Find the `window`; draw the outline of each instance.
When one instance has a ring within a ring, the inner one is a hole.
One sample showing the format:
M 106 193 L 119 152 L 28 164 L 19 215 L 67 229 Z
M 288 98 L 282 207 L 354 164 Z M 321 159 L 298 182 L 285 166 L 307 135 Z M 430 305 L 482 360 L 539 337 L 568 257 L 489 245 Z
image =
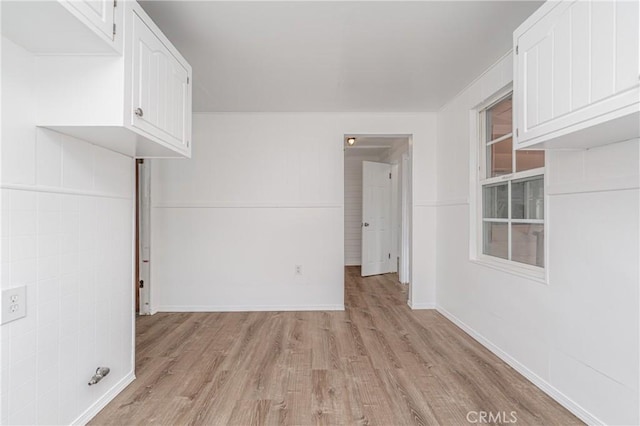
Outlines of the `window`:
M 535 268 L 544 268 L 544 171 L 545 151 L 523 150 L 514 151 L 512 143 L 512 97 L 510 92 L 480 111 L 480 153 L 478 197 L 479 205 L 478 253 L 482 254 L 481 258 L 494 260 L 498 259 L 512 265 L 528 265 Z

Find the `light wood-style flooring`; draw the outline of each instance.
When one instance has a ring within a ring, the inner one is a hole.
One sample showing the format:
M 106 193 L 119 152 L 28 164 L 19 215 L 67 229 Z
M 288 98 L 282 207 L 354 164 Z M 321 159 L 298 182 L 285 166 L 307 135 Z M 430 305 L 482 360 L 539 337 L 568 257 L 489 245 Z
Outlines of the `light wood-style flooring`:
M 366 278 L 359 277 L 359 268 L 349 266 L 346 270 L 345 312 L 162 313 L 137 319 L 136 346 L 136 380 L 99 413 L 90 424 L 131 425 L 135 424 L 252 425 L 372 424 L 383 425 L 467 425 L 470 412 L 490 412 L 506 423 L 513 420 L 511 411 L 515 413 L 518 425 L 538 424 L 559 425 L 581 424 L 579 420 L 436 311 L 411 311 L 406 304 L 406 291 L 393 274 Z M 475 421 L 479 415 L 471 413 L 469 419 Z

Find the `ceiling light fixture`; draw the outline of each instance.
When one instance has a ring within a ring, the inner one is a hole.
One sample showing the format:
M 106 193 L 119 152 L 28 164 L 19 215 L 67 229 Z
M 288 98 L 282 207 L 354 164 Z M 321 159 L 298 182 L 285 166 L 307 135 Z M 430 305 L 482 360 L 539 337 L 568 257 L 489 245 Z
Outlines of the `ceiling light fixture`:
M 356 138 L 355 137 L 351 137 L 347 139 L 348 146 L 349 144 L 350 146 L 355 144 L 356 140 Z

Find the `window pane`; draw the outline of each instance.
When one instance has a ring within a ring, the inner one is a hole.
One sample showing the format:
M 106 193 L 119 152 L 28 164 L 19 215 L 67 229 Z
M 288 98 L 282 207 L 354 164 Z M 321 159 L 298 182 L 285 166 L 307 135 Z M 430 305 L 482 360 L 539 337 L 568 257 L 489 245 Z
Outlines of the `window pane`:
M 512 139 L 509 138 L 497 143 L 492 144 L 487 147 L 487 163 L 488 177 L 494 177 L 512 173 L 512 157 L 513 153 L 512 148 Z
M 544 267 L 544 225 L 540 224 L 512 224 L 512 260 L 518 262 L 541 267 Z
M 516 150 L 516 172 L 524 171 L 542 167 L 544 167 L 545 163 L 545 151 L 537 150 Z
M 498 184 L 500 185 L 484 186 L 483 189 L 483 218 L 508 218 L 508 184 Z
M 508 223 L 500 223 L 484 222 L 483 233 L 484 234 L 483 241 L 483 253 L 492 256 L 508 259 Z
M 538 176 L 530 178 L 512 181 L 512 219 L 544 219 L 544 180 L 542 176 Z
M 491 141 L 512 132 L 512 99 L 508 98 L 500 102 L 487 110 L 486 114 L 487 120 L 487 141 Z

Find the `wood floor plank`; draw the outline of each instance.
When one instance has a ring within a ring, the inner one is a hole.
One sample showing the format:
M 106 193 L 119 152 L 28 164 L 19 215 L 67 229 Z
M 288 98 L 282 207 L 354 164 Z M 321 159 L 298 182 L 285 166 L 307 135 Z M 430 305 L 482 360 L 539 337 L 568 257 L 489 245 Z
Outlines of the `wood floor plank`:
M 272 404 L 272 401 L 268 400 L 239 400 L 235 405 L 231 416 L 228 423 L 229 425 L 246 426 L 255 426 L 264 424 L 266 420 Z
M 285 399 L 288 411 L 287 420 L 287 424 L 298 425 L 312 424 L 311 420 L 312 416 L 311 404 L 312 372 L 311 368 L 293 368 L 288 371 L 287 379 L 287 390 Z
M 407 305 L 407 287 L 398 283 L 395 274 L 361 278 L 357 267 L 346 267 L 345 272 L 345 312 L 315 312 L 163 313 L 136 319 L 136 379 L 89 423 L 93 425 L 135 425 L 139 424 L 190 425 L 449 425 L 466 424 L 469 411 L 486 411 L 496 413 L 516 412 L 517 424 L 582 424 L 579 420 L 444 317 L 434 310 L 412 311 Z

